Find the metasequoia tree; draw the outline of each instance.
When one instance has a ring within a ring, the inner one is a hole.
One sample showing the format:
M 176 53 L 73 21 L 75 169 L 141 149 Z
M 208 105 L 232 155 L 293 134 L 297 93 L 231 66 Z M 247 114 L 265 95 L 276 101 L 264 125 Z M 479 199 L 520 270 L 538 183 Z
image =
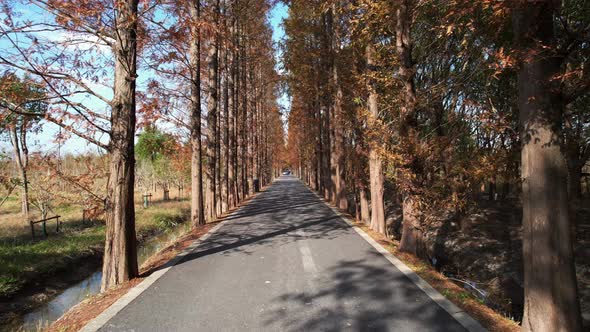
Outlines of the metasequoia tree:
M 22 21 L 14 2 L 3 3 L 2 42 L 12 48 L 3 51 L 0 63 L 39 78 L 46 86 L 50 111 L 44 118 L 108 151 L 110 162 L 109 178 L 104 205 L 107 223 L 103 270 L 102 291 L 138 275 L 135 228 L 134 191 L 134 140 L 136 121 L 136 102 L 137 56 L 140 12 L 138 8 L 138 0 L 115 1 L 117 2 L 52 0 L 48 1 L 25 1 L 33 11 L 32 18 Z M 89 96 L 94 104 L 103 106 L 105 111 L 88 103 L 84 96 Z
M 211 13 L 216 31 L 209 41 L 207 60 L 208 75 L 206 87 L 207 97 L 207 127 L 206 136 L 205 197 L 205 218 L 208 220 L 214 220 L 217 216 L 216 206 L 217 204 L 217 192 L 216 188 L 218 184 L 216 173 L 216 165 L 218 157 L 217 151 L 218 127 L 217 123 L 219 98 L 218 93 L 218 53 L 219 34 L 217 31 L 219 27 L 220 13 L 220 0 L 216 0 L 211 3 L 212 11 Z
M 581 331 L 582 327 L 573 260 L 572 242 L 570 229 L 567 184 L 567 165 L 561 151 L 562 143 L 561 125 L 564 105 L 554 86 L 560 82 L 554 80 L 560 74 L 563 58 L 555 53 L 554 12 L 558 9 L 556 1 L 523 2 L 514 7 L 513 26 L 519 64 L 518 75 L 518 101 L 522 139 L 521 162 L 522 167 L 523 245 L 525 284 L 525 302 L 523 329 L 530 331 Z
M 383 193 L 384 195 L 384 178 L 382 160 L 379 149 L 379 139 L 377 138 L 371 142 L 369 157 L 370 189 L 371 215 L 370 225 L 371 229 L 382 234 L 386 233 L 385 215 Z M 374 125 L 379 123 L 379 108 L 378 95 L 373 77 L 376 63 L 374 46 L 370 41 L 366 48 L 366 56 L 368 76 L 368 84 L 369 96 L 367 101 L 367 105 L 370 113 L 370 123 Z M 361 203 L 365 198 L 361 197 Z M 366 195 L 362 191 L 361 195 Z
M 331 41 L 332 61 L 332 68 L 333 102 L 331 109 L 331 122 L 333 129 L 333 135 L 331 135 L 331 166 L 333 189 L 333 200 L 334 204 L 345 211 L 348 207 L 348 203 L 346 195 L 345 168 L 345 149 L 344 126 L 345 122 L 343 92 L 341 73 L 341 66 L 343 66 L 341 44 L 341 22 L 338 10 L 340 6 L 338 1 L 333 1 L 327 15 L 328 33 Z
M 303 122 L 301 128 L 296 127 L 294 121 L 289 121 L 291 128 L 304 133 L 313 133 L 315 135 L 289 134 L 289 151 L 298 151 L 299 155 L 290 157 L 292 165 L 299 169 L 300 176 L 313 188 L 321 192 L 327 200 L 346 206 L 343 181 L 344 167 L 344 152 L 340 151 L 344 142 L 342 132 L 338 129 L 338 144 L 336 144 L 335 127 L 342 125 L 334 120 L 341 121 L 343 110 L 343 98 L 338 68 L 343 66 L 337 62 L 339 51 L 338 30 L 339 20 L 333 21 L 336 7 L 329 3 L 293 1 L 289 9 L 289 17 L 284 24 L 288 38 L 285 43 L 284 64 L 288 74 L 287 79 L 289 91 L 293 98 L 291 116 L 296 116 L 299 122 Z M 334 99 L 334 87 L 338 98 Z M 293 160 L 295 156 L 298 160 Z
M 149 46 L 150 68 L 154 69 L 158 77 L 150 80 L 148 98 L 154 101 L 150 108 L 155 110 L 152 120 L 168 122 L 190 135 L 193 148 L 192 194 L 193 225 L 197 225 L 214 219 L 247 197 L 253 189 L 253 180 L 258 179 L 264 185 L 271 180 L 271 165 L 275 157 L 277 140 L 268 140 L 271 134 L 270 123 L 277 114 L 272 110 L 276 108 L 276 87 L 278 80 L 274 65 L 271 31 L 265 20 L 265 16 L 270 7 L 266 2 L 224 1 L 199 2 L 195 1 L 176 1 L 163 7 L 168 16 L 150 21 L 149 27 L 155 37 Z M 201 122 L 203 112 L 206 120 L 203 126 Z
M 485 199 L 491 201 L 521 197 L 523 205 L 525 280 L 525 328 L 532 330 L 578 330 L 580 320 L 573 261 L 571 228 L 575 230 L 575 222 L 569 210 L 575 211 L 580 192 L 582 171 L 588 157 L 588 114 L 586 104 L 588 93 L 588 4 L 582 1 L 486 2 L 476 5 L 467 1 L 400 0 L 396 1 L 378 1 L 290 2 L 290 14 L 285 23 L 287 37 L 284 43 L 285 78 L 292 100 L 289 121 L 287 161 L 305 183 L 338 205 L 337 191 L 339 126 L 338 114 L 344 114 L 344 160 L 351 160 L 344 180 L 360 205 L 357 209 L 360 220 L 367 220 L 367 200 L 363 180 L 369 174 L 371 194 L 371 227 L 378 232 L 399 237 L 400 249 L 423 257 L 437 255 L 426 244 L 430 232 L 438 233 L 437 224 L 445 214 L 464 223 L 463 216 L 481 200 L 480 187 L 486 187 Z M 399 203 L 402 218 L 400 232 L 385 223 L 386 210 L 383 200 L 395 209 Z M 343 68 L 349 68 L 360 84 L 344 79 Z
M 205 155 L 203 147 L 202 100 L 202 85 L 203 69 L 202 62 L 205 55 L 202 45 L 203 40 L 207 41 L 215 32 L 215 22 L 206 18 L 211 16 L 202 14 L 205 9 L 201 1 L 193 0 L 179 0 L 160 4 L 161 15 L 150 20 L 147 24 L 151 37 L 145 52 L 149 62 L 149 67 L 157 74 L 149 81 L 147 98 L 153 102 L 141 113 L 148 115 L 151 122 L 167 122 L 182 134 L 186 134 L 191 147 L 191 224 L 196 227 L 205 223 L 204 189 L 203 172 L 203 159 Z
M 414 61 L 412 57 L 412 41 L 411 31 L 413 24 L 414 0 L 402 0 L 395 10 L 395 18 L 396 50 L 398 58 L 398 76 L 401 81 L 399 137 L 402 142 L 402 147 L 406 153 L 408 166 L 402 169 L 404 190 L 402 201 L 403 220 L 402 238 L 400 242 L 400 250 L 417 254 L 422 248 L 422 226 L 420 222 L 420 203 L 417 197 L 418 183 L 422 178 L 420 154 L 415 148 L 418 135 L 415 124 L 416 110 L 416 93 L 414 81 Z
M 200 27 L 201 11 L 201 7 L 200 0 L 192 0 L 189 5 L 189 11 L 191 20 L 190 39 L 189 43 L 190 47 L 190 89 L 191 93 L 190 98 L 190 132 L 191 154 L 191 221 L 193 226 L 205 224 L 205 220 L 203 192 L 203 176 L 202 161 L 203 151 L 202 147 L 201 116 L 201 31 Z
M 38 121 L 46 114 L 47 106 L 44 102 L 45 96 L 44 90 L 42 86 L 26 77 L 23 80 L 16 75 L 11 73 L 5 73 L 0 79 L 0 132 L 8 135 L 13 149 L 14 163 L 19 173 L 21 190 L 21 212 L 26 222 L 29 217 L 29 179 L 27 174 L 29 166 L 29 149 L 28 134 L 38 132 L 42 129 Z

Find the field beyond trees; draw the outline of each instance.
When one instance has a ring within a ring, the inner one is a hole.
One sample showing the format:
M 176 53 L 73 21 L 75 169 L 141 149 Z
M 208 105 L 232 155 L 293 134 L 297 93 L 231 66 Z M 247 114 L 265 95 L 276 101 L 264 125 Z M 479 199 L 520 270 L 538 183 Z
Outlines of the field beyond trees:
M 0 267 L 0 302 L 7 303 L 13 297 L 29 290 L 34 291 L 44 286 L 43 282 L 57 273 L 77 274 L 76 270 L 88 260 L 95 269 L 100 267 L 105 238 L 104 234 L 105 230 L 104 220 L 99 215 L 97 219 L 82 221 L 82 207 L 66 204 L 58 205 L 51 210 L 60 217 L 62 223 L 59 234 L 55 232 L 55 222 L 47 222 L 48 238 L 43 237 L 40 226 L 36 227 L 37 240 L 32 240 L 30 226 L 22 220 L 19 196 L 11 196 L 3 207 L 0 216 L 0 259 L 3 263 Z M 187 199 L 177 200 L 173 195 L 170 201 L 163 201 L 161 193 L 153 198 L 154 204 L 145 210 L 140 199 L 137 203 L 137 228 L 138 242 L 140 243 L 153 236 L 171 229 L 190 220 L 190 204 Z M 40 217 L 36 212 L 32 218 Z M 81 279 L 86 276 L 83 275 L 75 277 Z

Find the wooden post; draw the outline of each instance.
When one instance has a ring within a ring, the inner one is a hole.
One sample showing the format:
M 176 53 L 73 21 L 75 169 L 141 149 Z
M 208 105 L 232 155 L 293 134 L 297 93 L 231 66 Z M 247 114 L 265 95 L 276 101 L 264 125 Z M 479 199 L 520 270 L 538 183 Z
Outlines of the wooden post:
M 32 220 L 29 220 L 30 225 L 31 229 L 32 237 L 33 241 L 35 239 L 34 224 Z

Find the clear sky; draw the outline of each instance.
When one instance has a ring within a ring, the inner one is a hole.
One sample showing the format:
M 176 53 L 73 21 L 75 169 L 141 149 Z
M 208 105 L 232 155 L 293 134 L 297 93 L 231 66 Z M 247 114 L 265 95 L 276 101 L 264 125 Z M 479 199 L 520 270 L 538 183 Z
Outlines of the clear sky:
M 36 135 L 30 135 L 30 149 L 34 151 L 42 151 L 46 153 L 57 151 L 57 145 L 54 141 L 55 134 L 60 130 L 57 125 L 45 122 L 43 128 L 43 132 Z M 285 34 L 282 24 L 283 20 L 288 16 L 288 7 L 280 2 L 269 12 L 269 21 L 273 30 L 273 39 L 277 46 L 277 70 L 281 72 L 280 57 L 278 49 L 278 43 L 284 38 Z M 82 139 L 72 136 L 72 138 L 65 142 L 61 148 L 62 153 L 72 153 L 76 154 L 94 151 L 98 151 L 98 148 Z M 7 154 L 12 154 L 9 142 L 4 134 L 0 139 L 0 151 L 4 151 Z M 285 112 L 289 109 L 289 101 L 287 95 L 282 95 L 278 101 Z
M 271 10 L 269 18 L 273 29 L 273 39 L 276 45 L 277 44 L 285 37 L 285 33 L 284 28 L 282 24 L 284 19 L 288 17 L 288 7 L 281 2 L 280 2 Z M 288 111 L 290 107 L 290 103 L 287 94 L 282 94 L 278 100 L 279 104 L 283 109 L 284 118 L 286 115 L 286 111 Z M 282 68 L 280 56 L 280 51 L 277 45 L 276 49 L 277 55 L 276 53 L 278 71 L 282 73 Z

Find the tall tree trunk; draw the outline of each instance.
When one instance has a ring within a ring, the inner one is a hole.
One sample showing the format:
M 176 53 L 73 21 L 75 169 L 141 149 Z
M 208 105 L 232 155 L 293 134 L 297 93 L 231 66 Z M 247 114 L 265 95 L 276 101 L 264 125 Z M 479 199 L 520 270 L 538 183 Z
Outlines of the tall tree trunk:
M 518 102 L 520 119 L 522 148 L 521 152 L 523 220 L 523 246 L 525 303 L 523 323 L 523 331 L 582 331 L 582 325 L 578 298 L 569 220 L 567 189 L 567 167 L 560 149 L 562 144 L 561 127 L 563 104 L 552 79 L 560 74 L 561 60 L 551 53 L 555 44 L 553 16 L 558 4 L 554 1 L 527 2 L 523 1 L 513 14 L 513 23 L 516 45 L 520 48 L 521 62 L 518 71 Z
M 206 149 L 207 153 L 206 174 L 206 200 L 205 204 L 206 220 L 211 221 L 216 218 L 217 207 L 216 196 L 216 180 L 217 148 L 216 144 L 217 140 L 217 120 L 218 98 L 217 90 L 218 72 L 218 49 L 216 41 L 214 39 L 210 44 L 207 58 L 208 68 L 208 97 L 207 108 L 208 112 L 207 117 L 207 140 Z M 219 0 L 216 0 L 214 6 L 214 20 L 217 25 L 219 16 Z
M 330 171 L 331 191 L 330 190 L 331 203 L 336 205 L 338 201 L 337 191 L 338 192 L 337 186 L 338 182 L 337 171 L 337 167 L 336 138 L 336 134 L 335 130 L 336 126 L 335 115 L 335 104 L 336 97 L 334 92 L 332 98 L 332 103 L 329 107 L 328 111 L 329 125 L 328 129 L 329 131 Z M 333 32 L 333 20 L 332 11 L 329 11 L 329 15 L 327 17 L 328 26 L 329 26 L 328 30 L 330 34 L 330 40 L 334 39 Z M 332 56 L 331 57 L 332 61 L 330 69 L 332 75 L 331 81 L 334 86 L 333 76 L 335 63 L 334 51 L 331 47 Z
M 384 176 L 382 166 L 382 159 L 376 147 L 381 144 L 380 139 L 380 135 L 376 134 L 374 139 L 369 143 L 369 161 L 370 183 L 371 207 L 371 229 L 382 234 L 386 234 L 386 227 L 384 207 Z M 367 88 L 369 92 L 368 106 L 371 118 L 369 123 L 373 126 L 379 122 L 378 96 L 372 75 L 375 70 L 374 51 L 373 46 L 369 43 L 366 50 L 367 63 L 369 74 L 368 84 Z
M 221 151 L 223 158 L 223 162 L 221 166 L 222 172 L 222 190 L 221 188 L 222 204 L 221 209 L 223 213 L 228 211 L 229 205 L 229 150 L 230 152 L 229 143 L 229 88 L 229 84 L 228 79 L 230 75 L 229 68 L 230 66 L 228 60 L 228 47 L 224 47 L 223 58 L 224 64 L 224 68 L 223 72 L 224 74 L 222 90 L 223 92 L 223 98 L 224 102 L 223 107 L 222 136 L 223 140 L 221 145 L 222 147 Z M 227 31 L 226 19 L 224 19 L 224 31 Z M 227 13 L 227 5 L 225 5 L 225 10 Z
M 580 152 L 581 148 L 580 143 L 580 137 L 576 134 L 576 130 L 573 125 L 571 116 L 564 116 L 565 138 L 565 146 L 564 150 L 565 154 L 568 171 L 568 194 L 571 205 L 575 207 L 580 200 L 582 191 L 581 180 L 582 169 L 586 161 L 580 157 Z
M 20 140 L 17 131 L 17 126 L 15 123 L 10 130 L 10 134 L 11 144 L 13 148 L 14 155 L 16 167 L 20 175 L 21 180 L 22 184 L 21 189 L 21 213 L 25 221 L 28 222 L 29 216 L 29 197 L 27 169 L 28 165 L 28 151 L 26 148 L 26 143 L 21 139 Z M 20 135 L 22 139 L 23 135 Z
M 369 225 L 370 221 L 370 213 L 368 195 L 366 188 L 365 189 L 364 186 L 359 190 L 360 202 L 360 219 L 363 224 Z
M 101 288 L 101 292 L 138 276 L 137 250 L 135 226 L 134 187 L 134 169 L 135 165 L 134 142 L 136 120 L 135 109 L 136 70 L 137 26 L 138 0 L 117 1 L 116 23 L 117 37 L 113 51 L 115 58 L 114 96 L 112 102 L 110 154 L 110 168 L 106 201 L 106 235 Z
M 332 96 L 329 86 L 330 78 L 330 72 L 332 64 L 332 57 L 323 57 L 319 60 L 318 79 L 319 88 L 320 92 L 319 103 L 322 115 L 319 120 L 323 122 L 322 151 L 322 177 L 324 181 L 324 198 L 328 201 L 332 201 L 334 196 L 334 183 L 332 177 L 332 145 L 333 133 L 330 119 L 332 115 L 330 104 Z M 330 10 L 328 13 L 323 13 L 321 17 L 321 24 L 323 31 L 321 38 L 322 49 L 326 52 L 330 52 L 331 44 L 332 18 Z
M 236 88 L 235 93 L 236 106 L 236 111 L 235 115 L 236 119 L 236 155 L 237 157 L 235 161 L 236 173 L 236 186 L 238 203 L 244 199 L 244 184 L 243 180 L 244 176 L 243 169 L 244 154 L 243 150 L 244 146 L 243 139 L 243 99 L 242 97 L 244 85 L 243 78 L 243 71 L 242 64 L 244 60 L 243 53 L 242 31 L 241 28 L 240 21 L 236 20 L 236 39 L 235 37 L 236 45 L 236 63 L 235 84 Z
M 582 171 L 583 163 L 580 162 L 579 157 L 575 158 L 567 157 L 568 177 L 568 193 L 571 201 L 577 202 L 581 199 L 582 191 L 582 184 L 581 186 L 582 178 Z
M 421 173 L 420 158 L 412 148 L 412 144 L 417 144 L 418 136 L 414 127 L 416 95 L 415 90 L 412 54 L 411 33 L 413 0 L 403 0 L 396 11 L 396 50 L 400 62 L 398 73 L 403 85 L 402 94 L 401 119 L 399 137 L 407 141 L 406 145 L 408 146 L 406 153 L 412 160 L 404 171 L 407 177 L 404 181 L 404 196 L 402 202 L 403 217 L 402 226 L 402 237 L 400 243 L 400 250 L 419 256 L 423 253 L 424 246 L 419 207 L 419 198 L 416 191 Z
M 242 31 L 241 46 L 241 76 L 242 83 L 241 96 L 242 94 L 241 103 L 241 135 L 242 139 L 241 146 L 242 153 L 241 160 L 242 165 L 241 169 L 242 177 L 242 196 L 245 200 L 249 193 L 249 184 L 248 180 L 249 176 L 248 155 L 248 131 L 246 130 L 248 122 L 248 77 L 247 72 L 248 63 L 246 57 L 246 40 L 244 31 Z
M 251 141 L 251 150 L 250 156 L 251 160 L 252 172 L 251 193 L 254 193 L 254 180 L 258 178 L 259 173 L 258 154 L 258 129 L 257 116 L 258 112 L 257 97 L 257 77 L 255 69 L 255 64 L 252 64 L 251 71 L 251 95 L 250 106 L 251 104 L 250 113 L 250 119 Z
M 315 98 L 313 108 L 316 112 L 315 115 L 317 122 L 317 131 L 316 144 L 315 146 L 316 150 L 315 152 L 317 157 L 316 161 L 318 176 L 319 177 L 318 184 L 318 191 L 323 194 L 325 190 L 325 173 L 323 169 L 324 162 L 323 135 L 323 128 L 322 109 L 320 105 L 319 86 L 319 79 L 316 78 L 315 93 Z M 317 65 L 314 70 L 316 73 L 318 72 Z M 314 62 L 314 66 L 316 65 Z
M 230 37 L 232 41 L 228 50 L 229 56 L 229 66 L 228 81 L 229 89 L 228 108 L 229 116 L 228 121 L 229 141 L 228 172 L 228 181 L 229 191 L 228 195 L 229 207 L 232 208 L 237 205 L 237 196 L 236 175 L 237 175 L 236 154 L 236 91 L 235 87 L 236 63 L 235 53 L 232 47 L 234 36 L 236 31 L 235 27 L 236 23 L 235 17 L 232 21 L 230 29 Z
M 191 223 L 193 227 L 205 224 L 203 193 L 202 156 L 201 109 L 201 91 L 200 58 L 201 44 L 200 29 L 197 24 L 192 24 L 192 41 L 190 50 L 191 72 L 191 112 L 190 116 L 191 126 L 191 136 L 190 134 L 191 147 Z M 194 22 L 200 21 L 200 0 L 193 0 L 190 10 L 191 17 Z
M 321 106 L 323 115 L 319 120 L 324 122 L 323 136 L 321 144 L 322 144 L 323 155 L 322 156 L 322 168 L 324 183 L 324 198 L 328 201 L 332 201 L 333 185 L 331 174 L 331 148 L 330 144 L 331 140 L 330 119 L 330 115 L 329 108 L 324 105 Z
M 328 32 L 330 35 L 330 45 L 332 65 L 331 68 L 332 82 L 334 90 L 333 103 L 331 110 L 332 117 L 330 122 L 332 126 L 331 131 L 332 135 L 331 146 L 331 157 L 333 193 L 332 201 L 334 205 L 344 210 L 348 209 L 348 203 L 346 195 L 345 168 L 344 147 L 345 149 L 344 134 L 343 94 L 339 74 L 339 61 L 340 35 L 339 20 L 336 5 L 334 2 L 327 16 Z
M 249 83 L 249 90 L 247 90 L 247 96 L 249 97 L 246 101 L 246 119 L 247 127 L 250 130 L 245 131 L 247 136 L 246 141 L 247 148 L 246 149 L 246 161 L 247 159 L 246 168 L 248 190 L 247 194 L 252 196 L 253 192 L 253 178 L 254 180 L 253 171 L 254 167 L 253 152 L 254 154 L 253 148 L 254 132 L 252 131 L 253 127 L 253 112 L 254 110 L 252 105 L 253 95 L 255 93 L 253 81 L 253 63 L 248 62 L 247 76 L 247 80 Z M 248 53 L 248 55 L 251 54 L 251 49 Z M 247 46 L 250 48 L 251 44 Z
M 216 38 L 217 48 L 217 61 L 218 65 L 217 74 L 217 94 L 218 98 L 217 103 L 217 111 L 216 109 L 217 118 L 215 136 L 215 152 L 216 156 L 215 169 L 215 180 L 216 186 L 215 193 L 216 197 L 215 202 L 216 202 L 215 209 L 216 216 L 220 216 L 222 211 L 222 168 L 223 161 L 222 146 L 222 119 L 223 121 L 222 107 L 223 99 L 221 85 L 221 81 L 223 74 L 223 58 L 221 54 L 222 49 L 220 33 L 218 33 Z M 217 20 L 219 28 L 221 28 L 221 17 Z
M 490 201 L 495 201 L 497 192 L 496 175 L 492 176 L 489 182 L 488 195 L 488 197 Z

